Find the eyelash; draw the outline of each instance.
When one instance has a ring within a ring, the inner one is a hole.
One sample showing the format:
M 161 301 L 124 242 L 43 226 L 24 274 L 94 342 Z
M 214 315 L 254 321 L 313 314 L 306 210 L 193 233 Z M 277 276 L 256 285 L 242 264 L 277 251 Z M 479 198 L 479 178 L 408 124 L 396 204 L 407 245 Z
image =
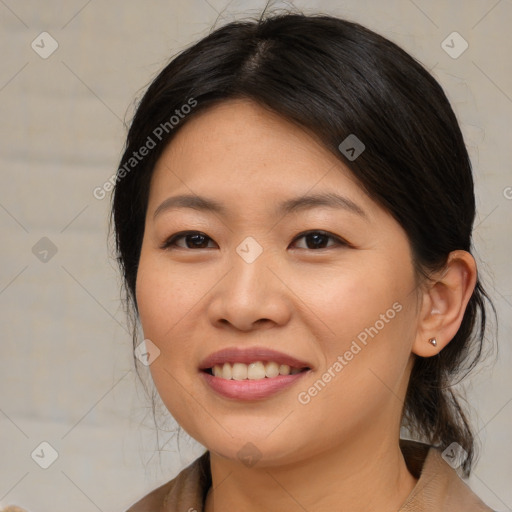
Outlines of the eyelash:
M 292 243 L 309 235 L 315 234 L 319 234 L 328 238 L 336 241 L 336 245 L 325 247 L 318 249 L 312 249 L 304 248 L 307 250 L 319 251 L 331 248 L 337 246 L 343 246 L 352 247 L 349 243 L 343 239 L 328 232 L 321 230 L 310 230 L 301 233 L 295 237 Z M 176 241 L 187 236 L 194 235 L 201 235 L 207 239 L 212 240 L 212 239 L 202 232 L 196 231 L 184 231 L 173 235 L 170 237 L 162 244 L 161 249 L 170 250 L 175 247 L 188 250 L 196 250 L 198 249 L 177 246 Z M 200 249 L 209 249 L 207 248 L 197 248 Z

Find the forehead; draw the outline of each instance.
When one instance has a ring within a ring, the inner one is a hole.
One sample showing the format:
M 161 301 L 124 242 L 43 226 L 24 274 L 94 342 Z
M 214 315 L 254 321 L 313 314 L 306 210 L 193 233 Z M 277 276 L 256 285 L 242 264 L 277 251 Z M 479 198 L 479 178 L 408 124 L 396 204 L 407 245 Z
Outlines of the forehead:
M 308 131 L 250 100 L 234 99 L 216 105 L 196 115 L 181 128 L 164 151 L 156 165 L 151 184 L 150 203 L 164 200 L 169 194 L 192 194 L 220 198 L 226 203 L 240 206 L 260 204 L 261 209 L 285 198 L 305 195 L 309 193 L 336 192 L 366 205 L 366 210 L 372 211 L 376 206 L 364 192 L 350 170 Z

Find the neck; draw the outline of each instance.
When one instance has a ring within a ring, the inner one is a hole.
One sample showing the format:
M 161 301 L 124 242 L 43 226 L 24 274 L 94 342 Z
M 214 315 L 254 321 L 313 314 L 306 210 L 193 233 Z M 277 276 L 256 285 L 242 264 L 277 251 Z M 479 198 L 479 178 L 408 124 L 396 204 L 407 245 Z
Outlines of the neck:
M 385 439 L 373 435 L 373 441 L 359 437 L 357 441 L 332 447 L 326 452 L 296 463 L 280 466 L 246 467 L 238 461 L 223 458 L 211 451 L 210 455 L 212 478 L 212 487 L 208 494 L 204 512 L 219 512 L 230 510 L 281 512 L 283 510 L 317 512 L 328 510 L 349 510 L 353 512 L 385 512 L 398 510 L 408 497 L 417 481 L 409 472 L 396 438 Z

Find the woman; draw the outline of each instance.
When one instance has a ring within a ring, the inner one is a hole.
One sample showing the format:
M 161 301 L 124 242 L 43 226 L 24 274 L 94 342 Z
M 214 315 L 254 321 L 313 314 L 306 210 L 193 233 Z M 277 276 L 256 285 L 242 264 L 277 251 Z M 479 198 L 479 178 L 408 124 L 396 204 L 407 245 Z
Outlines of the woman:
M 148 88 L 133 119 L 117 177 L 112 208 L 118 255 L 128 294 L 146 341 L 134 338 L 137 356 L 149 368 L 160 397 L 179 425 L 208 450 L 174 479 L 135 503 L 128 511 L 316 511 L 323 510 L 378 511 L 490 511 L 459 477 L 470 475 L 475 442 L 470 426 L 450 386 L 459 371 L 473 366 L 481 352 L 485 323 L 485 294 L 470 250 L 475 204 L 470 162 L 457 121 L 441 87 L 423 67 L 393 43 L 359 25 L 332 17 L 290 14 L 225 25 L 173 59 Z M 413 441 L 399 438 L 401 426 L 409 432 Z

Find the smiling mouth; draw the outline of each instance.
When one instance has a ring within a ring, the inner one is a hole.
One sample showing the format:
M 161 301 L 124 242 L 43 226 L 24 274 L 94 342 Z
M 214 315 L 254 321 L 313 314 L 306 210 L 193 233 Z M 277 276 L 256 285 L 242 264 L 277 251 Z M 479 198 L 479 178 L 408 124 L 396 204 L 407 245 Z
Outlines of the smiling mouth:
M 279 376 L 294 375 L 309 370 L 309 367 L 298 368 L 272 361 L 257 361 L 249 364 L 225 362 L 203 370 L 210 375 L 228 380 L 258 380 L 275 378 Z

